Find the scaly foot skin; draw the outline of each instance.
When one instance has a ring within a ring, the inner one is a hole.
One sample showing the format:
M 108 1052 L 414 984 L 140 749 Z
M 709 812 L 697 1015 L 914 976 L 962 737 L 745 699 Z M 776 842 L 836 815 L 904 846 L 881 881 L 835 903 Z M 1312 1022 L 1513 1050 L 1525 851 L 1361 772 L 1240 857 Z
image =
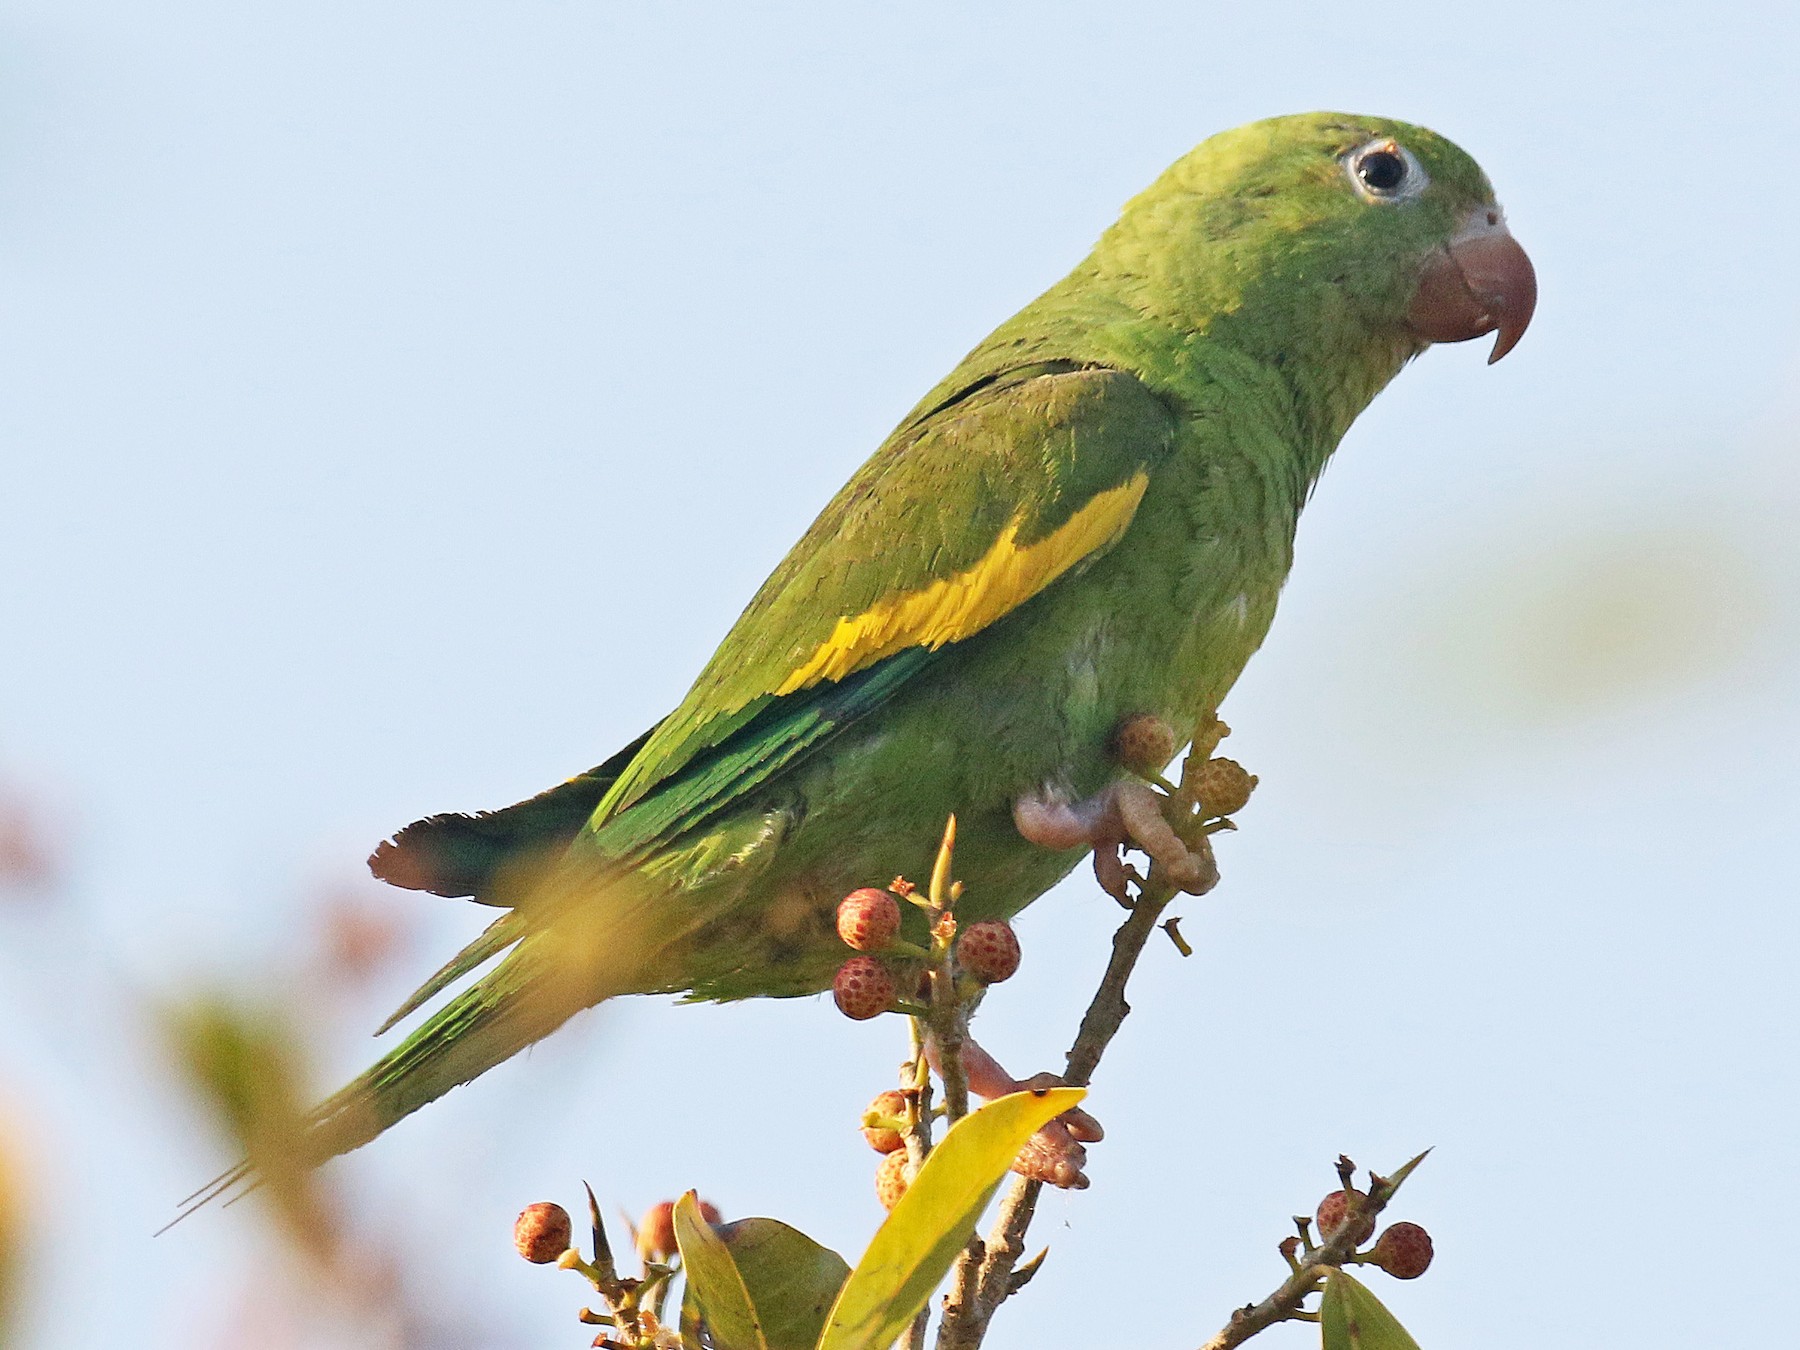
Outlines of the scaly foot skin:
M 1126 779 L 1081 802 L 1070 802 L 1050 789 L 1017 798 L 1012 809 L 1015 826 L 1027 841 L 1057 851 L 1084 846 L 1093 848 L 1095 876 L 1102 889 L 1122 903 L 1129 904 L 1128 882 L 1143 880 L 1122 858 L 1126 848 L 1140 849 L 1183 893 L 1206 894 L 1218 881 L 1218 871 L 1208 851 L 1191 852 L 1161 813 L 1162 798 L 1147 784 Z
M 1090 1183 L 1082 1170 L 1087 1159 L 1084 1144 L 1099 1142 L 1105 1133 L 1096 1118 L 1080 1108 L 1071 1108 L 1037 1131 L 1016 1156 L 1011 1169 L 1019 1175 L 1065 1189 L 1085 1189 Z M 965 1039 L 960 1058 L 970 1092 L 987 1101 L 1019 1091 L 1037 1091 L 1066 1085 L 1059 1076 L 1043 1072 L 1023 1081 L 1014 1078 L 990 1055 L 971 1039 Z M 927 1038 L 926 1055 L 941 1077 L 942 1071 L 937 1043 Z

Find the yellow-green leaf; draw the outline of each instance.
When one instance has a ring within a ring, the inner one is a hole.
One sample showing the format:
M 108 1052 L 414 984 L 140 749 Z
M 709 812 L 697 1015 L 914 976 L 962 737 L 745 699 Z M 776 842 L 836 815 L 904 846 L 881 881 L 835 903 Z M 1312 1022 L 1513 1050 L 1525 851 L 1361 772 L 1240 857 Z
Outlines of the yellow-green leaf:
M 1418 1165 L 1422 1163 L 1433 1149 L 1427 1148 L 1398 1169 L 1388 1180 L 1392 1189 L 1396 1192 Z
M 9 1331 L 14 1318 L 16 1298 L 21 1291 L 20 1268 L 25 1247 L 22 1217 L 23 1200 L 18 1182 L 20 1172 L 5 1146 L 10 1141 L 0 1135 L 0 1346 L 13 1344 Z
M 1086 1095 L 1082 1089 L 1063 1088 L 1019 1093 L 997 1099 L 961 1120 L 932 1151 L 913 1182 L 877 1233 L 838 1296 L 817 1350 L 886 1350 L 923 1307 L 967 1243 L 982 1212 L 1023 1144 L 1045 1123 L 1077 1104 Z
M 1321 1309 L 1322 1350 L 1419 1350 L 1417 1343 L 1368 1288 L 1341 1270 L 1334 1269 L 1326 1278 Z
M 839 1254 L 819 1244 L 795 1228 L 773 1219 L 756 1217 L 739 1220 L 719 1228 L 717 1233 L 731 1253 L 748 1294 L 769 1350 L 814 1350 L 833 1302 L 849 1274 L 849 1266 Z
M 309 1101 L 317 1099 L 305 1080 L 298 1007 L 272 1003 L 249 1005 L 218 997 L 203 997 L 161 1010 L 162 1031 L 190 1085 L 235 1136 L 258 1190 L 270 1205 L 286 1239 L 312 1260 L 328 1267 L 336 1258 L 341 1233 L 312 1170 L 319 1158 L 308 1135 Z
M 739 1268 L 724 1240 L 701 1216 L 696 1192 L 690 1190 L 676 1202 L 672 1218 L 688 1289 L 719 1350 L 769 1350 L 757 1315 Z

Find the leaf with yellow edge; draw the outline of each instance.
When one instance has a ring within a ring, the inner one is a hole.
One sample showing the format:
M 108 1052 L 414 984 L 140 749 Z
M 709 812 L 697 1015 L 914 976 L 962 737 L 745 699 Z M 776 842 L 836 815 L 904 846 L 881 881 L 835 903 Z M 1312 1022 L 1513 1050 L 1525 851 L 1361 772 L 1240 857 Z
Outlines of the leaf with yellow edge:
M 711 1332 L 714 1344 L 721 1350 L 769 1350 L 758 1317 L 742 1275 L 724 1240 L 701 1216 L 696 1191 L 690 1190 L 676 1202 L 672 1218 L 690 1297 Z
M 932 1151 L 904 1195 L 878 1231 L 836 1300 L 817 1350 L 883 1350 L 895 1340 L 926 1303 L 968 1241 L 981 1214 L 1020 1149 L 1036 1130 L 1083 1099 L 1083 1089 L 1060 1088 L 1012 1094 L 995 1100 L 958 1122 Z
M 1334 1269 L 1327 1275 L 1320 1312 L 1322 1350 L 1419 1350 L 1418 1344 L 1368 1288 L 1341 1270 Z

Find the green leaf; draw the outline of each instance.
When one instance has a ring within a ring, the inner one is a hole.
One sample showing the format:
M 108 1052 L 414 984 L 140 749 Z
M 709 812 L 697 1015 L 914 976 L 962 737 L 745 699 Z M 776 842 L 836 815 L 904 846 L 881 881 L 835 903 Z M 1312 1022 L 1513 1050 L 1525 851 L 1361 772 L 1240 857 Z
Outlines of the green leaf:
M 1418 1165 L 1423 1162 L 1432 1150 L 1427 1148 L 1396 1171 L 1388 1180 L 1393 1191 L 1397 1191 Z
M 1083 1100 L 1084 1089 L 1061 1088 L 1013 1094 L 997 1099 L 957 1123 L 929 1155 L 916 1178 L 881 1227 L 840 1292 L 817 1350 L 882 1350 L 892 1344 L 922 1308 L 968 1242 L 979 1217 L 1022 1146 L 1038 1128 Z
M 0 1345 L 14 1344 L 9 1334 L 13 1327 L 17 1296 L 22 1290 L 20 1270 L 25 1249 L 25 1240 L 19 1180 L 22 1171 L 5 1145 L 10 1141 L 0 1134 Z
M 720 1227 L 717 1233 L 731 1253 L 756 1313 L 768 1350 L 814 1350 L 834 1301 L 851 1270 L 842 1257 L 789 1225 L 767 1218 L 746 1218 Z
M 704 1319 L 719 1350 L 769 1350 L 758 1317 L 742 1275 L 724 1239 L 701 1217 L 696 1191 L 690 1190 L 676 1202 L 672 1218 L 688 1289 L 700 1317 Z M 684 1323 L 688 1320 L 684 1301 Z
M 1321 1309 L 1322 1350 L 1419 1350 L 1417 1343 L 1368 1288 L 1343 1271 L 1334 1268 L 1326 1278 Z
M 701 1328 L 702 1320 L 694 1288 L 691 1282 L 685 1282 L 680 1312 L 679 1332 L 684 1350 L 700 1350 L 703 1345 Z

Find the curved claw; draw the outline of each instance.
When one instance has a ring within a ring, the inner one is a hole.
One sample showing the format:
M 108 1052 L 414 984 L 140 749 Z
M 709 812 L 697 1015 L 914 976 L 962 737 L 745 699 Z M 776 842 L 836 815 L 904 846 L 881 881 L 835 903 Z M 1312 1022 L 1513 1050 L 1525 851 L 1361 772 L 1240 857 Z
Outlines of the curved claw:
M 1104 1140 L 1104 1129 L 1094 1116 L 1079 1107 L 1074 1107 L 1055 1118 L 1066 1127 L 1073 1138 L 1083 1143 L 1096 1143 Z M 1066 1081 L 1061 1076 L 1047 1072 L 1041 1072 L 1015 1085 L 1015 1090 L 1039 1091 L 1067 1086 Z
M 1105 1131 L 1091 1114 L 1077 1107 L 1066 1111 L 1038 1130 L 1026 1143 L 1015 1158 L 1011 1170 L 1019 1175 L 1064 1189 L 1086 1189 L 1090 1182 L 1083 1170 L 1088 1157 L 1084 1144 L 1100 1142 Z M 1066 1085 L 1057 1074 L 1043 1072 L 1019 1083 L 1017 1089 L 1037 1091 Z
M 1188 858 L 1188 850 L 1163 815 L 1160 796 L 1146 784 L 1135 782 L 1120 782 L 1111 788 L 1113 811 L 1127 839 L 1148 854 L 1153 862 L 1168 866 L 1180 866 Z
M 1024 838 L 1045 848 L 1064 849 L 1086 846 L 1093 848 L 1095 876 L 1102 889 L 1123 903 L 1129 903 L 1128 883 L 1137 876 L 1122 860 L 1123 849 L 1135 847 L 1143 851 L 1182 892 L 1203 895 L 1217 883 L 1218 873 L 1208 850 L 1191 851 L 1162 814 L 1163 798 L 1145 783 L 1122 780 L 1085 801 L 1071 803 L 1050 790 L 1018 798 L 1013 805 L 1014 824 Z
M 1089 1113 L 1077 1107 L 1064 1112 L 1034 1134 L 1021 1149 L 1010 1169 L 1023 1176 L 1065 1189 L 1085 1189 L 1089 1183 L 1084 1171 L 1087 1156 L 1084 1145 L 1104 1139 L 1104 1127 Z M 1066 1085 L 1057 1074 L 1042 1072 L 1022 1081 L 1014 1078 L 972 1038 L 964 1041 L 960 1059 L 970 1092 L 988 1100 L 1019 1091 L 1037 1091 Z M 934 1068 L 942 1072 L 938 1048 L 933 1038 L 927 1037 L 925 1051 Z
M 1011 1166 L 1012 1171 L 1027 1178 L 1065 1189 L 1086 1189 L 1090 1183 L 1083 1170 L 1086 1160 L 1086 1149 L 1073 1138 L 1072 1132 L 1058 1119 L 1041 1128 L 1023 1146 Z
M 1104 845 L 1096 847 L 1093 853 L 1093 866 L 1096 880 L 1101 889 L 1127 907 L 1131 904 L 1129 882 L 1140 879 L 1134 868 L 1124 862 L 1121 848 L 1116 845 L 1109 846 Z

